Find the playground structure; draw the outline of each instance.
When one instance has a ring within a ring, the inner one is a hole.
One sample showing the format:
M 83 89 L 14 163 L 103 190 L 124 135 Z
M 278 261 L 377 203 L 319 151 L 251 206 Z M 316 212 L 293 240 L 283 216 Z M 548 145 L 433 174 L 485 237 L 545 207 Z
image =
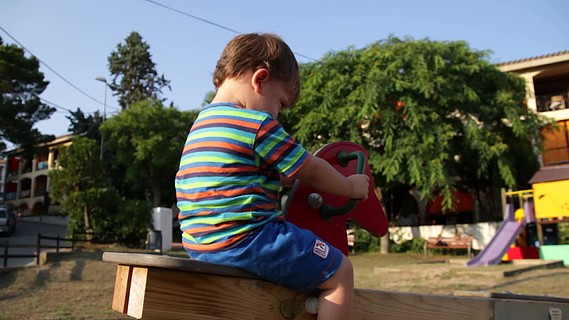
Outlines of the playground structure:
M 241 270 L 183 258 L 145 254 L 106 252 L 103 256 L 103 261 L 117 264 L 117 268 L 112 309 L 135 318 L 154 319 L 316 319 L 316 315 L 306 311 L 305 304 L 308 298 L 318 296 L 318 292 L 300 293 L 258 278 Z M 497 320 L 514 319 L 527 320 L 563 319 L 563 313 L 569 314 L 569 299 L 540 297 L 509 294 L 492 294 L 480 297 L 435 295 L 355 289 L 353 319 L 397 319 L 401 320 L 430 319 L 448 320 L 453 319 L 493 319 Z M 358 202 L 347 199 L 338 199 L 326 194 L 316 194 L 302 184 L 296 184 L 287 208 L 307 209 L 306 215 L 312 215 L 308 228 L 343 249 L 347 248 L 346 225 L 347 218 L 353 220 L 376 235 L 381 235 L 387 230 L 387 221 L 377 199 L 371 191 L 368 200 Z M 342 142 L 325 147 L 315 154 L 324 158 L 335 166 L 341 166 L 340 171 L 345 174 L 353 172 L 353 160 L 358 160 L 355 170 L 370 175 L 369 168 L 360 159 L 367 156 L 359 145 Z M 292 215 L 287 215 L 287 219 L 301 219 Z
M 567 194 L 569 187 L 569 166 L 560 166 L 542 168 L 531 178 L 532 190 L 526 190 L 505 192 L 504 220 L 493 238 L 475 258 L 467 262 L 467 266 L 489 265 L 499 263 L 503 260 L 530 259 L 551 259 L 564 260 L 565 264 L 569 264 L 569 245 L 558 245 L 558 223 L 569 223 L 569 198 Z M 514 210 L 515 205 L 518 209 Z

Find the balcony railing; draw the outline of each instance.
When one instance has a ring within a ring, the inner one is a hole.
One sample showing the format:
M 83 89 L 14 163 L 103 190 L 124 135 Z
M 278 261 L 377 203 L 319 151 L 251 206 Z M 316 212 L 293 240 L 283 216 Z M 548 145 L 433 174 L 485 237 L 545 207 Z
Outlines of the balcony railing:
M 557 93 L 559 94 L 538 95 L 536 96 L 537 110 L 539 112 L 545 112 L 561 110 L 569 108 L 569 101 L 567 93 Z
M 41 161 L 43 162 L 38 162 L 36 168 L 37 166 L 36 170 L 41 170 L 48 169 L 48 161 Z
M 34 197 L 44 196 L 46 193 L 46 189 L 43 189 L 39 190 L 35 190 L 33 194 L 33 198 Z
M 20 199 L 29 198 L 31 195 L 31 190 L 22 190 L 20 193 Z
M 5 198 L 3 198 L 7 201 L 12 200 L 16 200 L 16 196 L 18 194 L 15 192 L 9 192 L 5 193 Z

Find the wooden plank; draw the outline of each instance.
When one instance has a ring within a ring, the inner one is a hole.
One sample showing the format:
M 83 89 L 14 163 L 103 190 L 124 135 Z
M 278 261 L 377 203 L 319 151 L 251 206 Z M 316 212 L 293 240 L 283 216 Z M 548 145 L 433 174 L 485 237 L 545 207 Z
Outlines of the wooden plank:
M 129 298 L 128 303 L 127 312 L 126 314 L 130 316 L 138 319 L 142 318 L 145 307 L 145 296 L 147 292 L 148 269 L 144 267 L 134 267 L 132 271 L 131 283 L 128 298 Z
M 153 319 L 204 319 L 208 320 L 227 319 L 297 319 L 301 320 L 316 319 L 314 315 L 307 314 L 304 309 L 304 302 L 308 296 L 269 282 L 261 280 L 195 273 L 157 268 L 148 268 L 146 280 L 146 291 L 144 295 L 130 294 L 128 314 L 136 318 Z M 449 320 L 453 319 L 478 320 L 492 319 L 493 302 L 488 299 L 476 299 L 459 297 L 418 294 L 355 289 L 354 319 L 392 319 L 396 318 L 400 320 L 429 319 Z M 144 306 L 142 308 L 134 310 L 132 306 Z
M 132 267 L 124 265 L 118 265 L 117 268 L 112 305 L 112 309 L 121 313 L 126 314 L 128 309 L 128 305 L 130 289 L 130 282 L 132 274 Z
M 493 319 L 493 301 L 489 299 L 479 298 L 469 298 L 449 296 L 408 293 L 373 290 L 355 289 L 355 296 L 354 319 L 363 320 L 375 320 L 388 319 L 409 320 L 424 319 L 453 320 L 457 319 L 466 320 L 488 320 Z
M 124 265 L 151 267 L 157 267 L 178 270 L 212 274 L 232 276 L 246 278 L 258 279 L 258 277 L 239 269 L 220 265 L 216 265 L 188 258 L 176 257 L 164 255 L 134 253 L 112 252 L 104 252 L 103 255 L 102 260 L 106 262 L 112 262 Z
M 201 274 L 176 270 L 169 270 L 158 268 L 149 268 L 144 299 L 144 309 L 142 315 L 143 319 L 236 319 L 316 319 L 315 316 L 307 314 L 304 310 L 304 305 L 307 295 L 295 292 L 286 288 L 263 280 L 207 274 Z

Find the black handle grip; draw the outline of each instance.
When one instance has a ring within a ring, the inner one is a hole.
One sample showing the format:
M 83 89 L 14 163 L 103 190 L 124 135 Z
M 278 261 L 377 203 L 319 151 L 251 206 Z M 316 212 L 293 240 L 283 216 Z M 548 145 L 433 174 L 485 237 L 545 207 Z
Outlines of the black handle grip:
M 337 155 L 337 160 L 340 165 L 345 167 L 352 160 L 357 159 L 356 174 L 363 174 L 365 169 L 366 159 L 365 154 L 361 151 L 348 152 L 344 151 L 340 151 Z M 335 216 L 348 214 L 356 205 L 358 200 L 356 199 L 351 199 L 345 206 L 336 207 L 326 204 L 322 205 L 320 209 L 320 215 L 323 220 L 326 221 Z

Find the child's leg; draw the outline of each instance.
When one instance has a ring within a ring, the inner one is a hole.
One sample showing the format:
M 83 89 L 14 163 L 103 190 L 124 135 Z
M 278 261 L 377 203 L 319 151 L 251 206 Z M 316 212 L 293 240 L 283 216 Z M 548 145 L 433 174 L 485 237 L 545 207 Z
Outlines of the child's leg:
M 344 255 L 341 264 L 339 268 L 333 276 L 322 284 L 319 288 L 321 291 L 318 303 L 318 320 L 325 320 L 338 319 L 347 320 L 352 319 L 354 280 L 353 267 L 351 261 Z

